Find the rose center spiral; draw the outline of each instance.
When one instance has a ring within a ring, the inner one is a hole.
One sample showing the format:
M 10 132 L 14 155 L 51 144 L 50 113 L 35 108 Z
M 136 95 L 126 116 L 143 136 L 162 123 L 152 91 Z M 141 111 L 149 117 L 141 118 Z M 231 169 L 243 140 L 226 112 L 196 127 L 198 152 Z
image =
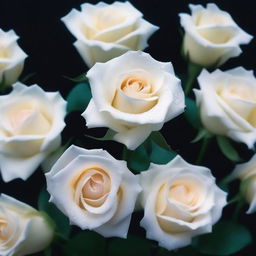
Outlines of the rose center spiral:
M 8 136 L 19 135 L 43 135 L 48 133 L 51 127 L 51 121 L 36 107 L 32 105 L 26 104 L 22 104 L 14 108 L 11 108 L 10 112 L 8 115 L 11 128 L 11 134 Z
M 120 83 L 119 83 L 112 102 L 112 106 L 117 109 L 123 112 L 135 114 L 139 114 L 150 110 L 157 104 L 158 100 L 158 94 L 152 81 L 149 74 L 146 74 L 140 71 L 137 71 L 133 73 L 125 76 L 124 78 L 120 79 Z
M 129 77 L 125 79 L 124 79 L 121 85 L 121 90 L 128 96 L 135 98 L 144 98 L 146 94 L 150 94 L 152 90 L 151 88 L 152 88 L 151 84 L 149 82 L 142 78 L 136 77 Z
M 198 196 L 195 190 L 193 190 L 193 188 L 187 185 L 181 184 L 174 184 L 176 185 L 172 185 L 169 191 L 169 198 L 174 200 L 185 205 L 189 205 L 191 206 L 195 205 L 198 199 Z
M 109 175 L 103 169 L 99 168 L 88 168 L 78 177 L 74 184 L 74 194 L 76 203 L 81 207 L 81 208 L 86 209 L 91 206 L 94 207 L 100 207 L 105 201 L 110 191 L 111 187 L 111 183 Z
M 95 174 L 91 176 L 91 177 L 85 184 L 82 190 L 82 194 L 84 198 L 97 199 L 103 196 L 105 191 L 104 182 L 102 175 L 98 174 Z
M 0 219 L 0 242 L 1 244 L 7 240 L 9 236 L 8 228 L 8 224 L 6 220 L 1 218 Z
M 235 85 L 225 90 L 219 90 L 218 93 L 221 98 L 226 101 L 231 97 L 244 100 L 251 101 L 256 101 L 256 93 L 247 86 L 243 84 L 241 85 Z

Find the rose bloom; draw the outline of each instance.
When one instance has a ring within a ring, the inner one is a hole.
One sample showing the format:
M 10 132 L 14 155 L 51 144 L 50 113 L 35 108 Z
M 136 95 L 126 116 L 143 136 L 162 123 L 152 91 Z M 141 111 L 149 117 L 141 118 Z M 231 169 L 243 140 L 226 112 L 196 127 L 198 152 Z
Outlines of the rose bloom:
M 94 5 L 87 3 L 81 5 L 81 12 L 74 9 L 67 15 L 61 19 L 63 21 L 71 33 L 75 36 L 77 40 L 74 44 L 79 53 L 89 68 L 97 62 L 105 62 L 113 58 L 121 55 L 130 50 L 142 50 L 148 46 L 147 42 L 148 38 L 159 28 L 157 26 L 153 25 L 142 18 L 142 13 L 140 12 L 128 2 L 115 2 L 111 4 L 107 4 L 103 2 L 99 2 L 98 4 Z
M 250 214 L 256 212 L 256 155 L 254 155 L 248 162 L 241 164 L 236 165 L 235 169 L 231 175 L 235 178 L 238 178 L 242 181 L 241 186 L 243 189 L 242 193 L 246 200 L 250 205 L 248 210 L 247 213 Z
M 116 236 L 126 238 L 132 213 L 134 209 L 136 198 L 141 189 L 139 185 L 137 176 L 131 173 L 128 168 L 125 161 L 116 160 L 106 151 L 99 149 L 88 150 L 75 146 L 70 146 L 53 166 L 50 172 L 46 174 L 47 188 L 51 196 L 50 201 L 54 203 L 70 220 L 71 224 L 75 224 L 82 229 L 88 229 L 93 230 L 106 237 Z
M 92 98 L 86 110 L 82 115 L 86 120 L 88 128 L 99 127 L 107 127 L 115 131 L 116 133 L 113 139 L 124 144 L 130 149 L 135 149 L 149 136 L 152 131 L 156 131 L 161 129 L 164 123 L 172 119 L 184 111 L 184 94 L 180 84 L 180 80 L 175 76 L 171 62 L 165 63 L 156 61 L 147 53 L 131 51 L 121 56 L 113 59 L 105 63 L 97 63 L 88 71 L 87 76 L 89 78 L 92 94 Z
M 199 166 L 192 165 L 186 162 L 179 156 L 178 156 L 166 165 L 161 165 L 151 164 L 149 170 L 140 174 L 141 185 L 143 189 L 140 200 L 144 210 L 144 216 L 141 222 L 141 226 L 146 229 L 146 238 L 158 241 L 159 245 L 169 250 L 175 249 L 189 245 L 193 236 L 211 232 L 213 225 L 220 219 L 223 207 L 226 205 L 226 193 L 219 189 L 215 183 L 215 179 L 208 168 Z
M 203 70 L 198 79 L 200 90 L 194 90 L 197 103 L 200 109 L 201 119 L 204 126 L 211 132 L 215 134 L 227 136 L 236 141 L 245 143 L 250 148 L 252 148 L 256 139 L 256 80 L 252 71 L 248 71 L 241 67 L 239 67 L 224 72 L 217 70 L 209 74 L 206 70 Z
M 66 103 L 58 92 L 44 92 L 39 86 L 35 85 L 28 87 L 20 83 L 14 83 L 12 92 L 7 95 L 0 96 L 0 114 L 1 118 L 0 125 L 0 168 L 4 182 L 7 182 L 13 179 L 18 178 L 25 180 L 34 172 L 39 165 L 48 155 L 59 147 L 61 142 L 61 138 L 60 134 L 65 125 L 64 120 L 66 110 Z
M 3 194 L 0 197 L 0 256 L 20 256 L 32 254 L 40 251 L 45 249 L 51 242 L 53 238 L 53 230 L 41 213 L 36 210 L 30 206 L 11 197 Z
M 25 52 L 19 47 L 17 43 L 17 39 L 19 38 L 13 30 L 11 30 L 7 32 L 4 32 L 1 28 L 0 30 L 0 82 L 1 86 L 11 85 L 12 84 L 17 81 L 19 76 L 21 73 L 23 69 L 24 63 L 24 61 L 27 56 Z
M 191 3 L 190 8 L 192 13 L 191 15 L 183 13 L 180 14 L 180 18 L 181 26 L 184 28 L 185 32 L 183 44 L 183 51 L 186 56 L 188 56 L 191 61 L 201 66 L 206 67 L 219 66 L 228 60 L 229 58 L 238 56 L 242 52 L 239 46 L 241 44 L 246 44 L 250 42 L 253 37 L 241 29 L 227 12 L 221 10 L 214 4 L 207 4 L 206 8 L 200 5 L 192 5 Z

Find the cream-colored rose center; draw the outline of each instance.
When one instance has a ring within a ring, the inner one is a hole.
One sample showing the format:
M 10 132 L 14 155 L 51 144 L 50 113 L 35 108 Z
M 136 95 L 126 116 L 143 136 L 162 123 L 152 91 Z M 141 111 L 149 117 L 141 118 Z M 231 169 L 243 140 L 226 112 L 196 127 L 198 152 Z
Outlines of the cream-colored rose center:
M 7 115 L 10 121 L 11 130 L 12 130 L 11 134 L 9 134 L 9 136 L 20 135 L 43 135 L 48 133 L 51 128 L 51 122 L 49 118 L 46 118 L 45 114 L 43 113 L 37 108 L 32 105 L 26 104 L 25 104 L 18 107 L 11 109 L 11 111 Z
M 0 45 L 0 59 L 6 59 L 10 57 L 10 53 L 8 49 L 4 46 Z
M 146 80 L 142 78 L 138 77 L 128 77 L 122 82 L 121 86 L 121 90 L 128 96 L 135 98 L 145 98 L 146 96 L 152 92 L 152 87 L 150 83 Z
M 201 11 L 203 12 L 198 13 L 196 17 L 195 18 L 195 24 L 197 27 L 206 26 L 218 26 L 229 25 L 230 23 L 230 19 L 226 16 L 220 13 L 214 13 L 206 11 Z
M 255 88 L 245 85 L 247 84 L 234 84 L 234 85 L 227 88 L 221 88 L 218 90 L 217 91 L 218 95 L 225 101 L 228 103 L 229 103 L 230 98 L 234 98 L 243 100 L 247 101 L 256 102 L 256 90 L 253 89 Z
M 159 225 L 165 232 L 169 233 L 173 233 L 186 231 L 186 226 L 179 225 L 176 220 L 185 221 L 183 222 L 192 223 L 194 219 L 193 213 L 197 210 L 202 200 L 202 185 L 195 180 L 180 179 L 175 181 L 171 184 L 165 183 L 161 186 L 157 194 L 156 200 L 155 209 L 156 214 Z
M 9 236 L 8 224 L 6 220 L 1 218 L 0 219 L 0 242 L 1 244 L 6 241 L 7 241 L 7 240 Z
M 163 184 L 159 190 L 157 197 L 156 204 L 156 212 L 159 214 L 163 214 L 165 211 L 168 205 L 168 200 L 171 200 L 180 204 L 190 207 L 192 207 L 196 205 L 200 199 L 200 189 L 198 188 L 198 184 L 193 183 L 195 182 L 184 180 L 177 180 L 177 181 L 173 183 L 169 188 L 167 184 Z M 168 216 L 172 216 L 172 214 L 170 210 L 170 215 Z
M 18 221 L 15 216 L 12 216 L 8 214 L 7 218 L 5 217 L 0 217 L 0 248 L 3 249 L 9 248 L 14 245 L 20 233 L 19 227 L 12 224 L 19 222 Z
M 17 130 L 26 119 L 33 113 L 33 109 L 22 109 L 13 114 L 11 121 L 12 127 L 15 129 L 13 130 Z
M 0 46 L 0 70 L 4 69 L 5 68 L 9 65 L 9 60 L 8 60 L 10 56 L 10 52 L 9 51 L 5 46 L 1 45 Z
M 209 41 L 215 44 L 224 44 L 230 41 L 234 36 L 234 31 L 233 31 L 228 28 L 207 28 L 199 30 L 198 29 L 199 34 L 204 38 Z
M 111 181 L 109 176 L 106 171 L 100 168 L 94 167 L 96 168 L 89 168 L 83 171 L 81 175 L 74 181 L 73 187 L 75 202 L 83 209 L 87 210 L 88 206 L 91 207 L 100 207 L 105 201 L 110 191 L 111 187 Z
M 116 91 L 115 96 L 112 102 L 112 106 L 117 109 L 124 112 L 136 114 L 142 113 L 148 111 L 157 104 L 158 97 L 154 91 L 154 87 L 150 80 L 138 75 L 129 75 L 122 80 L 119 87 Z
M 123 23 L 126 19 L 126 17 L 121 11 L 116 9 L 117 8 L 109 7 L 105 7 L 99 12 L 95 20 L 95 28 L 100 31 L 105 30 Z
M 194 18 L 196 27 L 198 28 L 198 33 L 204 38 L 210 42 L 216 44 L 222 44 L 226 43 L 231 40 L 234 36 L 234 32 L 230 27 L 232 24 L 230 18 L 223 14 L 206 11 L 202 11 Z
M 195 190 L 194 187 L 189 184 L 176 184 L 172 186 L 171 187 L 169 191 L 169 198 L 178 202 L 182 204 L 190 206 L 194 206 L 198 201 L 199 195 L 198 196 L 198 191 Z

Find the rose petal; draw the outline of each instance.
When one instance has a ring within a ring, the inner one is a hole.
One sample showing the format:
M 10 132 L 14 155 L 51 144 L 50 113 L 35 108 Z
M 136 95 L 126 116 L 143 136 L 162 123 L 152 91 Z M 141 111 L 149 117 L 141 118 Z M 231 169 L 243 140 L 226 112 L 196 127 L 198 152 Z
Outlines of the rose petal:
M 252 36 L 248 34 L 239 27 L 228 13 L 221 10 L 214 4 L 207 4 L 206 8 L 204 8 L 200 5 L 189 5 L 192 13 L 192 15 L 185 14 L 183 13 L 179 14 L 181 24 L 185 30 L 185 34 L 183 44 L 183 48 L 185 55 L 187 55 L 192 62 L 204 67 L 218 66 L 222 64 L 230 58 L 238 56 L 242 52 L 238 44 L 248 44 L 252 38 Z M 216 25 L 218 31 L 216 31 Z
M 24 179 L 22 180 L 27 180 L 30 175 L 35 171 L 46 156 L 46 153 L 41 153 L 34 156 L 29 157 L 25 158 L 15 158 L 2 155 L 0 155 L 0 166 L 2 177 L 5 182 L 8 182 L 14 179 L 19 178 Z
M 116 237 L 127 238 L 127 235 L 131 218 L 131 215 L 130 215 L 118 223 L 107 223 L 99 227 L 94 229 L 95 231 L 105 237 Z
M 112 117 L 105 113 L 101 113 L 96 107 L 93 99 L 91 99 L 88 106 L 87 106 L 86 110 L 82 113 L 82 117 L 84 117 L 86 121 L 86 124 L 88 128 L 101 127 L 111 127 L 113 130 L 118 131 L 127 131 L 127 128 L 126 128 L 115 120 Z
M 216 71 L 211 74 L 205 71 L 202 72 L 198 78 L 201 89 L 200 91 L 196 90 L 195 91 L 197 101 L 200 108 L 202 122 L 208 130 L 216 134 L 225 135 L 237 141 L 246 143 L 248 147 L 252 147 L 254 142 L 255 130 L 253 121 L 254 111 L 254 96 L 253 91 L 255 80 L 253 82 L 253 77 L 252 73 L 247 71 L 242 68 L 237 68 L 226 72 Z M 247 94 L 243 96 L 239 91 L 232 91 L 235 90 L 241 90 L 245 89 Z M 235 86 L 237 82 L 239 86 Z M 232 93 L 238 97 L 233 96 Z M 235 112 L 239 110 L 239 113 Z M 247 86 L 242 86 L 244 84 Z
M 126 145 L 128 149 L 133 150 L 137 148 L 140 144 L 146 140 L 146 139 L 150 134 L 153 130 L 152 126 L 148 125 L 141 125 L 141 126 L 133 128 L 130 129 L 124 132 L 120 132 L 114 135 L 113 139 L 125 145 Z
M 144 209 L 144 216 L 140 223 L 140 226 L 144 228 L 147 232 L 146 231 L 146 236 L 148 239 L 152 239 L 158 241 L 160 246 L 161 246 L 168 249 L 169 250 L 180 248 L 190 244 L 191 240 L 192 239 L 185 234 L 179 233 L 181 234 L 172 235 L 163 231 L 160 227 L 157 220 L 155 215 L 150 213 L 155 210 L 154 209 L 154 205 L 151 204 L 155 201 L 155 197 L 151 194 L 147 194 L 149 195 L 151 199 Z
M 109 81 L 108 76 L 104 69 L 104 64 L 97 63 L 88 73 L 92 90 L 93 97 L 95 105 L 100 112 L 104 112 L 104 116 L 108 112 L 114 120 L 118 119 L 125 126 L 129 125 L 146 124 L 151 124 L 162 123 L 181 113 L 184 106 L 184 100 L 181 98 L 183 94 L 180 89 L 179 80 L 173 76 L 164 72 L 160 77 L 164 78 L 160 88 L 161 99 L 159 101 L 153 108 L 145 112 L 140 115 L 136 115 L 122 112 L 112 107 L 111 104 L 115 95 L 116 87 L 115 80 L 107 87 L 102 87 L 97 78 L 101 77 L 102 81 Z M 141 53 L 138 59 L 138 52 L 129 52 L 122 56 L 122 59 L 126 61 L 121 65 L 119 59 L 114 59 L 108 62 L 112 62 L 113 66 L 112 67 L 117 73 L 117 69 L 121 70 L 123 69 L 122 65 L 128 63 L 134 63 L 133 59 L 136 57 L 136 65 L 132 68 L 136 70 L 137 66 L 140 65 L 145 66 L 145 69 L 152 74 L 156 74 L 156 69 L 154 65 L 156 61 L 151 58 L 148 54 Z M 173 102 L 174 110 L 172 111 L 168 111 L 171 107 L 173 97 L 175 97 L 175 101 Z M 163 64 L 160 73 L 168 66 Z M 115 128 L 110 126 L 111 128 L 115 130 Z M 127 71 L 123 72 L 127 74 Z
M 16 209 L 19 213 L 25 215 L 32 212 L 36 212 L 36 210 L 32 207 L 27 204 L 24 203 L 14 198 L 2 193 L 0 197 L 0 204 L 2 205 L 6 208 L 12 208 L 14 204 Z
M 0 30 L 0 35 L 1 41 L 3 45 L 2 47 L 8 52 L 8 56 L 6 56 L 6 58 L 0 60 L 0 67 L 2 66 L 1 70 L 0 71 L 0 80 L 2 81 L 4 75 L 4 80 L 5 84 L 10 85 L 17 81 L 17 80 L 23 69 L 24 61 L 27 56 L 27 55 L 18 45 L 16 41 L 19 38 L 12 29 L 7 32 L 4 32 L 1 28 Z
M 16 255 L 20 254 L 25 255 L 35 253 L 46 248 L 51 242 L 53 238 L 53 230 L 43 216 L 40 213 L 30 206 L 15 199 L 6 195 L 2 194 L 0 198 L 0 210 L 4 217 L 8 217 L 8 226 L 13 228 L 11 236 L 9 239 L 9 243 L 2 248 L 0 250 L 1 255 L 5 256 L 10 255 Z M 40 236 L 38 236 L 38 230 L 40 230 Z
M 81 155 L 76 158 L 69 163 L 62 171 L 57 173 L 52 177 L 51 172 L 46 174 L 47 182 L 47 188 L 52 197 L 51 201 L 55 203 L 65 214 L 69 216 L 71 222 L 79 226 L 83 229 L 91 229 L 100 226 L 110 220 L 113 216 L 116 211 L 117 205 L 116 195 L 121 181 L 121 177 L 117 175 L 120 171 L 118 166 L 111 161 L 101 157 L 92 155 Z M 72 180 L 76 176 L 81 174 L 85 170 L 89 168 L 95 167 L 95 163 L 100 163 L 102 165 L 100 166 L 97 164 L 97 167 L 101 167 L 103 170 L 106 170 L 111 178 L 111 190 L 104 204 L 96 209 L 94 209 L 96 214 L 92 214 L 81 209 L 74 201 L 72 189 Z M 69 174 L 72 173 L 72 176 Z
M 146 234 L 147 238 L 156 240 L 162 246 L 169 250 L 180 248 L 190 244 L 193 236 L 211 232 L 212 226 L 220 217 L 222 209 L 226 203 L 226 193 L 217 188 L 214 178 L 208 168 L 193 165 L 186 163 L 179 155 L 167 164 L 163 165 L 159 165 L 151 164 L 149 170 L 140 174 L 141 183 L 143 190 L 140 200 L 144 208 L 144 216 L 140 225 L 146 229 Z M 182 186 L 187 189 L 188 193 L 194 193 L 198 198 L 197 202 L 193 205 L 188 204 L 180 198 L 182 191 L 172 190 L 178 188 Z
M 147 41 L 149 37 L 159 29 L 159 27 L 154 25 L 153 25 L 145 20 L 142 20 L 138 21 L 137 29 L 136 29 L 132 32 L 115 42 L 122 45 L 123 45 L 130 48 L 130 49 L 137 50 L 141 50 L 145 49 L 148 45 Z M 137 47 L 136 45 L 137 43 Z
M 119 56 L 125 53 L 129 50 L 129 48 L 123 45 L 119 45 L 115 43 L 106 43 L 98 41 L 92 41 L 86 40 L 88 41 L 84 42 L 77 40 L 74 44 L 74 45 L 81 56 L 88 66 L 91 67 L 96 62 L 105 62 L 112 58 L 114 57 L 112 56 Z

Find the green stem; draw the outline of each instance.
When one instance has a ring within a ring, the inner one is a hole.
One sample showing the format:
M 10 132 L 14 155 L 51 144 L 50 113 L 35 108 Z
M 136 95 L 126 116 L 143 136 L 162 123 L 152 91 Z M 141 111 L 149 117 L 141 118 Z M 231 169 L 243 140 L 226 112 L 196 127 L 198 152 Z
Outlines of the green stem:
M 48 247 L 44 250 L 44 256 L 51 256 L 52 254 L 52 250 L 50 246 Z
M 59 233 L 55 233 L 54 236 L 53 243 L 60 245 L 61 245 L 65 244 L 68 240 L 68 239 L 64 237 Z
M 128 162 L 130 157 L 130 150 L 126 148 L 128 147 L 124 146 L 123 149 L 121 156 L 121 159 L 124 160 Z
M 232 219 L 236 221 L 239 217 L 240 212 L 244 205 L 244 201 L 240 196 L 240 199 L 237 204 L 232 216 Z
M 145 140 L 145 142 L 143 144 L 144 147 L 148 156 L 150 156 L 152 152 L 152 140 L 150 136 Z
M 230 175 L 229 175 L 225 177 L 219 182 L 219 186 L 223 186 L 227 185 L 234 180 L 234 177 Z
M 188 62 L 187 74 L 188 72 L 187 78 L 185 84 L 185 95 L 188 96 L 192 88 L 194 82 L 197 77 L 201 71 L 202 69 L 202 67 L 190 62 Z
M 6 80 L 4 74 L 3 74 L 1 83 L 0 84 L 0 94 L 5 94 L 8 90 L 8 88 L 9 90 L 11 86 L 6 83 L 5 80 Z
M 8 90 L 9 88 L 10 87 L 5 84 L 1 84 L 0 87 L 0 94 L 5 94 Z
M 207 149 L 208 149 L 209 144 L 211 140 L 211 137 L 204 137 L 199 153 L 195 163 L 198 165 L 202 163 L 202 161 Z
M 241 200 L 241 196 L 239 192 L 238 194 L 233 197 L 233 198 L 228 201 L 228 204 L 232 204 L 240 201 Z

